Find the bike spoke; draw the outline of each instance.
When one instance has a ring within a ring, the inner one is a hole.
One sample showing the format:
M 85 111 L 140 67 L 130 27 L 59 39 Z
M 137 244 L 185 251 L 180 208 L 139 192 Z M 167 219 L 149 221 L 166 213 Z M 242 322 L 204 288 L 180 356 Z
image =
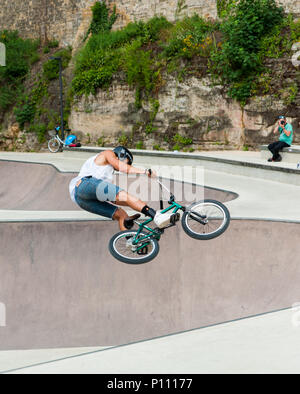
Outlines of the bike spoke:
M 191 214 L 194 212 L 207 218 L 202 220 L 207 223 L 201 223 L 189 215 L 188 214 L 187 221 L 187 225 L 193 233 L 200 234 L 210 234 L 214 233 L 224 225 L 225 221 L 225 215 L 222 209 L 218 206 L 211 203 L 203 203 L 195 207 L 191 210 Z
M 130 241 L 127 234 L 126 236 L 122 235 L 114 240 L 114 247 L 118 254 L 124 258 L 139 260 L 145 257 L 145 255 L 151 255 L 154 250 L 154 245 L 150 238 L 137 243 L 137 245 L 130 245 Z M 142 239 L 145 235 L 141 235 Z M 135 236 L 135 233 L 132 234 Z

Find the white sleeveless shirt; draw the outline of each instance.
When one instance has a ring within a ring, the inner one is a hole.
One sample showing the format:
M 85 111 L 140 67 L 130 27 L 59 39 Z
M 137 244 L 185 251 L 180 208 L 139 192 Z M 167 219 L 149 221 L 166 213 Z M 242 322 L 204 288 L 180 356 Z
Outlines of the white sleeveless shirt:
M 99 155 L 97 154 L 86 161 L 81 168 L 78 176 L 72 179 L 69 185 L 69 190 L 70 196 L 72 201 L 76 203 L 75 198 L 75 188 L 78 181 L 84 177 L 89 176 L 106 181 L 110 183 L 112 182 L 114 169 L 112 165 L 104 165 L 100 166 L 95 163 L 95 159 Z

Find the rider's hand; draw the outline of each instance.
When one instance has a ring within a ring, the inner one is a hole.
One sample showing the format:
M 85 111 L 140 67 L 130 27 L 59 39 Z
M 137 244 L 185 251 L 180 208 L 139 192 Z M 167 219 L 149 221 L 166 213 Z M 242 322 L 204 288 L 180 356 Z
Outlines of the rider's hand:
M 154 178 L 158 176 L 157 175 L 155 171 L 151 169 L 147 169 L 146 171 L 146 175 L 150 178 Z

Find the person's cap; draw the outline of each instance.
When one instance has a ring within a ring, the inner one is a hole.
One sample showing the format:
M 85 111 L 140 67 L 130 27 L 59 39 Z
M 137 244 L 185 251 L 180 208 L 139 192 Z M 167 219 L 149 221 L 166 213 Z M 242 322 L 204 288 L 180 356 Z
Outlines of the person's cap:
M 286 119 L 286 117 L 284 116 L 279 116 L 278 119 Z

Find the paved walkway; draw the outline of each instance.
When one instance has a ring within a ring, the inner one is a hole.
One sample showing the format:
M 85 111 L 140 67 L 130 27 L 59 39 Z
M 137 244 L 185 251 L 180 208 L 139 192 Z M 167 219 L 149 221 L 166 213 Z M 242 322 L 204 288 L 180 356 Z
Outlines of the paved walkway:
M 300 373 L 300 343 L 299 339 L 300 329 L 297 322 L 297 310 L 289 310 L 273 313 L 174 335 L 123 346 L 103 349 L 99 348 L 52 350 L 0 352 L 0 367 L 2 372 L 14 369 L 11 373 L 28 374 L 62 374 L 66 373 L 77 374 L 93 373 L 98 374 L 164 374 L 241 373 L 268 374 Z

